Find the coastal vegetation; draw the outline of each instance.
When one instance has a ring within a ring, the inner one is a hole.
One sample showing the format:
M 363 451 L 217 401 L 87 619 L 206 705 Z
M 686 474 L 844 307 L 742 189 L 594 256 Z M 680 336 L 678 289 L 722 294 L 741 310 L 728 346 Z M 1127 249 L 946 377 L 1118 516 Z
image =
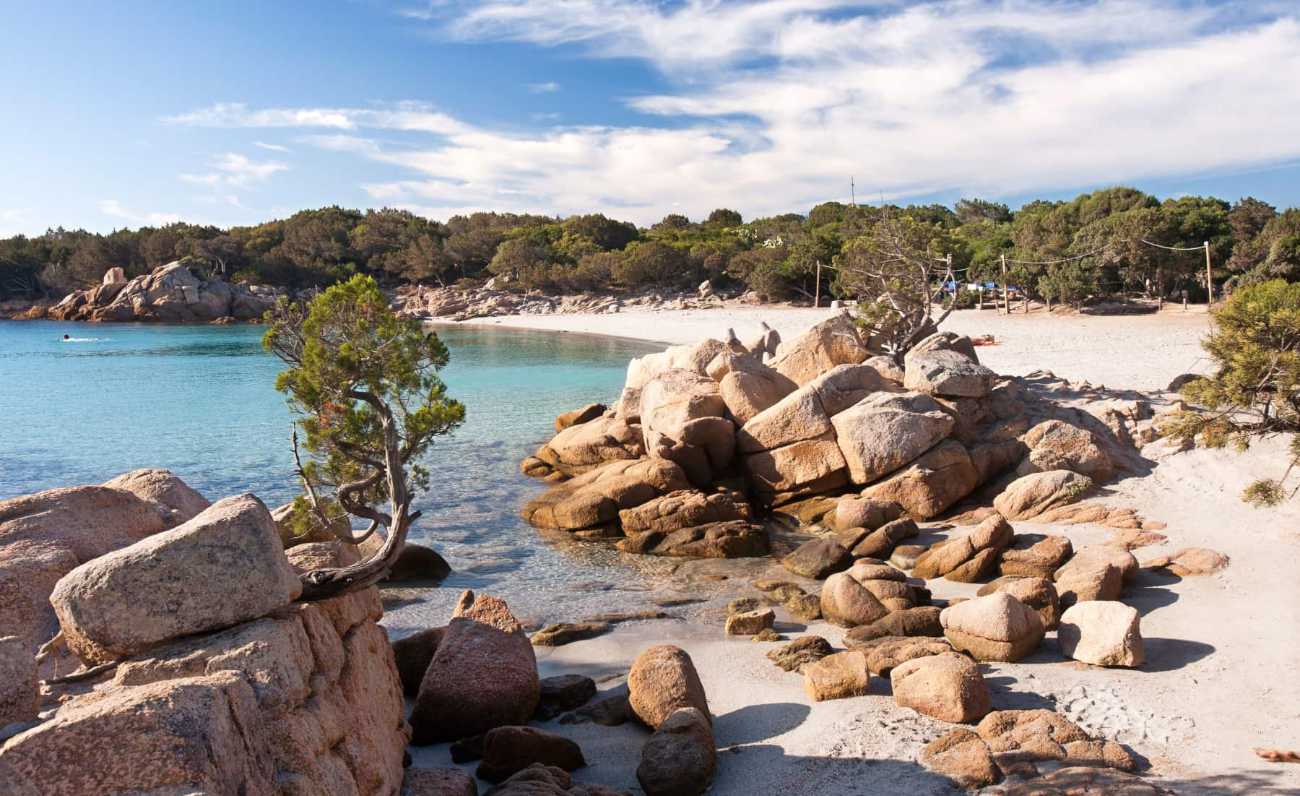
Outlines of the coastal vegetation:
M 1213 374 L 1188 381 L 1181 393 L 1201 410 L 1182 412 L 1166 431 L 1170 436 L 1188 441 L 1199 439 L 1209 447 L 1234 446 L 1243 450 L 1260 438 L 1285 434 L 1291 439 L 1287 468 L 1280 478 L 1258 480 L 1246 488 L 1243 498 L 1256 505 L 1274 505 L 1296 494 L 1298 488 L 1287 487 L 1288 478 L 1300 463 L 1300 285 L 1273 280 L 1241 289 L 1214 313 L 1214 330 L 1203 344 L 1217 366 Z
M 436 437 L 448 433 L 464 420 L 464 406 L 449 397 L 437 372 L 450 361 L 448 351 L 435 334 L 423 331 L 418 321 L 397 317 L 372 277 L 357 275 L 322 292 L 306 306 L 282 300 L 268 315 L 264 346 L 290 366 L 277 377 L 276 388 L 287 395 L 291 407 L 303 417 L 295 425 L 304 432 L 307 461 L 302 462 L 296 428 L 293 437 L 294 457 L 305 494 L 295 502 L 294 515 L 310 514 L 321 528 L 341 527 L 340 538 L 356 544 L 382 529 L 385 542 L 373 556 L 352 566 L 314 570 L 303 575 L 304 599 L 319 599 L 370 586 L 384 576 L 402 552 L 408 530 L 420 514 L 411 508 L 416 492 L 428 487 L 428 471 L 419 462 Z M 340 524 L 339 510 L 370 524 L 361 536 L 353 538 L 348 519 Z M 387 511 L 378 505 L 387 500 Z
M 1196 248 L 1208 244 L 1217 289 L 1273 279 L 1300 280 L 1300 209 L 1281 210 L 1251 197 L 1232 203 L 1212 197 L 1186 196 L 1162 201 L 1135 188 L 1117 187 L 1086 193 L 1068 201 L 1033 201 L 1013 211 L 1007 205 L 974 198 L 948 205 L 868 206 L 825 201 L 807 211 L 746 220 L 736 210 L 718 209 L 699 221 L 674 213 L 645 228 L 596 213 L 564 217 L 483 212 L 434 221 L 401 209 L 355 210 L 328 206 L 260 224 L 227 228 L 181 223 L 101 234 L 57 228 L 35 237 L 16 236 L 0 240 L 0 298 L 52 298 L 99 284 L 110 268 L 122 268 L 128 279 L 185 257 L 192 267 L 229 280 L 295 288 L 329 285 L 365 273 L 382 285 L 476 282 L 491 279 L 510 289 L 574 293 L 658 287 L 692 288 L 706 278 L 716 286 L 750 290 L 769 300 L 853 295 L 853 281 L 842 269 L 886 219 L 905 218 L 928 248 L 950 257 L 958 280 L 1007 283 L 1036 298 L 1069 303 L 1114 294 L 1204 298 L 1205 259 Z

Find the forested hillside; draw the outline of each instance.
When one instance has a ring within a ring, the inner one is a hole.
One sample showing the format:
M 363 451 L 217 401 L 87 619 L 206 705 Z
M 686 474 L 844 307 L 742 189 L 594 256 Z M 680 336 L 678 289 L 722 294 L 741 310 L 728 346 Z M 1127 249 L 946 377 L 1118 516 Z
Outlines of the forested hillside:
M 1189 196 L 1162 201 L 1133 188 L 1117 187 L 1085 194 L 1067 202 L 1034 201 L 1013 212 L 1004 204 L 974 199 L 943 205 L 887 207 L 822 203 L 808 212 L 745 220 L 734 210 L 718 209 L 699 221 L 672 214 L 646 229 L 598 214 L 557 217 L 478 212 L 440 222 L 395 209 L 359 211 L 330 206 L 253 226 L 224 229 L 182 223 L 101 234 L 58 228 L 32 238 L 21 236 L 0 240 L 0 298 L 53 297 L 98 283 L 108 268 L 121 266 L 129 278 L 179 258 L 192 258 L 200 268 L 228 279 L 294 287 L 331 284 L 355 273 L 371 273 L 385 284 L 442 284 L 498 276 L 506 286 L 560 292 L 598 291 L 646 286 L 691 287 L 705 279 L 750 289 L 770 300 L 812 297 L 818 262 L 822 263 L 822 295 L 836 295 L 837 265 L 854 256 L 855 242 L 869 240 L 884 212 L 905 215 L 934 253 L 951 254 L 958 273 L 973 281 L 1000 281 L 1005 257 L 1008 282 L 1037 297 L 1065 301 L 1124 292 L 1204 295 L 1204 253 L 1161 248 L 1193 248 L 1208 240 L 1217 283 L 1233 285 L 1277 277 L 1300 281 L 1300 209 L 1282 211 L 1250 197 L 1233 204 L 1216 198 Z

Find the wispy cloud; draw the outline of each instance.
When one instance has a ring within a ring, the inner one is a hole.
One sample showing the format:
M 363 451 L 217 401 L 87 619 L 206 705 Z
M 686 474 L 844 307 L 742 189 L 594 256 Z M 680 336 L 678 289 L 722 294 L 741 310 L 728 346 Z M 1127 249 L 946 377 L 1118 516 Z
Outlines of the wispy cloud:
M 270 151 L 283 153 L 287 153 L 291 151 L 288 147 L 282 145 L 258 141 L 254 142 L 254 146 Z
M 443 215 L 466 209 L 533 210 L 564 213 L 604 207 L 645 223 L 674 208 L 699 215 L 716 206 L 735 206 L 750 215 L 801 209 L 845 193 L 851 175 L 863 189 L 890 199 L 952 191 L 1001 195 L 1266 165 L 1300 157 L 1300 85 L 1277 76 L 1300 73 L 1300 26 L 1293 7 L 1276 4 L 1227 5 L 1206 0 L 1105 0 L 1049 3 L 1024 0 L 939 0 L 923 3 L 817 0 L 764 0 L 748 3 L 695 0 L 669 5 L 623 0 L 488 0 L 470 5 L 429 7 L 445 36 L 466 41 L 511 41 L 582 48 L 590 58 L 637 58 L 663 72 L 672 90 L 626 100 L 650 121 L 636 125 L 555 126 L 538 117 L 533 131 L 478 126 L 418 103 L 369 108 L 251 108 L 225 103 L 171 118 L 174 123 L 222 127 L 297 128 L 305 144 L 404 168 L 409 178 L 365 183 L 370 197 Z M 373 131 L 428 133 L 393 142 Z
M 561 87 L 558 82 L 550 81 L 545 82 L 531 83 L 526 86 L 531 93 L 539 94 L 552 93 L 558 92 Z
M 106 199 L 99 201 L 98 206 L 101 213 L 112 218 L 124 220 L 132 224 L 139 225 L 159 226 L 182 221 L 182 216 L 176 213 L 154 212 L 143 212 L 126 207 L 117 199 Z
M 268 180 L 272 175 L 290 169 L 287 164 L 276 161 L 254 161 L 244 155 L 236 153 L 225 153 L 214 158 L 211 164 L 214 170 L 200 174 L 185 173 L 178 176 L 181 180 L 188 183 L 213 187 L 242 188 L 252 184 Z

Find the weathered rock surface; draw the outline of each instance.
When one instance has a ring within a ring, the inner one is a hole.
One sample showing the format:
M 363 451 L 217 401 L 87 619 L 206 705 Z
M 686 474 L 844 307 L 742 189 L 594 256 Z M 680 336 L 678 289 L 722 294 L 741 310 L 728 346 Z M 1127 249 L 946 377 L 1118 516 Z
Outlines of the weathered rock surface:
M 478 796 L 478 789 L 473 777 L 461 769 L 452 767 L 430 768 L 411 767 L 406 769 L 399 796 Z
M 795 639 L 783 646 L 768 652 L 767 657 L 783 670 L 801 672 L 806 666 L 832 654 L 833 648 L 825 638 L 818 636 L 804 636 Z
M 864 528 L 851 528 L 837 533 L 836 537 L 850 552 L 856 558 L 871 558 L 881 560 L 888 559 L 897 545 L 904 540 L 919 535 L 919 528 L 911 518 L 901 518 L 884 524 L 873 531 L 868 531 Z
M 902 467 L 928 450 L 948 435 L 954 422 L 931 397 L 918 393 L 877 393 L 867 397 L 831 418 L 830 422 L 846 461 L 852 481 L 857 484 L 868 484 Z
M 923 636 L 883 636 L 861 641 L 846 639 L 846 645 L 865 654 L 868 667 L 871 673 L 883 676 L 889 676 L 894 668 L 908 661 L 928 656 L 945 654 L 953 651 L 951 645 L 943 639 Z
M 549 467 L 568 476 L 579 475 L 612 461 L 635 460 L 645 453 L 641 426 L 613 416 L 604 415 L 583 423 L 569 426 L 557 433 L 552 439 L 537 450 L 535 457 Z
M 535 716 L 540 719 L 547 720 L 568 711 L 576 709 L 589 702 L 597 693 L 596 683 L 590 677 L 576 674 L 565 674 L 540 679 L 540 700 Z
M 688 489 L 690 485 L 682 468 L 672 462 L 660 459 L 642 459 L 610 462 L 559 484 L 526 504 L 521 513 L 526 520 L 538 527 L 573 531 L 611 524 L 617 522 L 620 510 L 633 508 L 668 493 Z
M 532 716 L 541 695 L 535 656 L 530 641 L 503 601 L 466 592 L 443 636 L 425 673 L 411 717 L 414 744 L 426 744 L 478 735 L 494 727 L 525 724 Z
M 978 474 L 965 447 L 953 440 L 945 440 L 915 460 L 904 469 L 864 490 L 864 497 L 896 503 L 916 519 L 927 519 L 936 516 L 968 495 L 978 486 Z
M 600 403 L 591 403 L 579 408 L 565 412 L 557 416 L 554 423 L 556 432 L 560 432 L 567 428 L 589 422 L 605 414 L 607 407 Z
M 997 378 L 993 371 L 979 364 L 968 338 L 960 338 L 950 333 L 936 333 L 913 347 L 904 358 L 904 387 L 931 395 L 958 398 L 980 398 L 989 394 Z
M 855 646 L 872 639 L 888 636 L 918 636 L 939 637 L 943 636 L 943 628 L 938 617 L 942 610 L 939 606 L 920 606 L 898 610 L 894 610 L 876 621 L 854 627 L 844 636 L 846 645 Z
M 1135 578 L 1138 570 L 1137 560 L 1130 552 L 1119 547 L 1108 545 L 1089 545 L 1080 548 L 1071 559 L 1058 569 L 1053 577 L 1062 607 L 1067 607 L 1078 602 L 1094 600 L 1117 600 L 1121 594 L 1125 583 Z
M 683 708 L 695 708 L 708 720 L 710 716 L 705 693 L 689 654 L 677 646 L 661 645 L 645 649 L 635 660 L 628 675 L 629 702 L 637 717 L 651 729 L 657 729 L 676 711 Z
M 1057 627 L 1061 612 L 1058 593 L 1052 581 L 1045 578 L 1031 577 L 1003 576 L 981 587 L 976 596 L 982 596 L 999 591 L 1006 592 L 1037 612 L 1045 630 L 1051 630 Z
M 1062 566 L 1073 554 L 1073 548 L 1068 538 L 1061 535 L 1019 535 L 1014 538 L 1010 547 L 1002 552 L 999 565 L 1000 572 L 1004 576 L 1052 578 L 1056 570 Z
M 1088 601 L 1075 604 L 1061 615 L 1057 638 L 1063 654 L 1067 657 L 1093 665 L 1119 667 L 1137 667 L 1145 662 L 1143 641 L 1140 630 L 1140 617 L 1136 609 L 1116 601 Z
M 740 558 L 762 556 L 769 552 L 769 542 L 766 530 L 760 525 L 743 520 L 737 520 L 690 527 L 667 533 L 656 531 L 644 532 L 620 541 L 616 546 L 624 552 L 662 556 L 704 558 Z
M 951 731 L 927 744 L 918 755 L 918 761 L 926 768 L 948 777 L 963 788 L 976 788 L 993 784 L 1001 778 L 1001 773 L 987 745 L 977 732 L 962 727 Z
M 599 785 L 575 783 L 566 771 L 560 768 L 541 764 L 535 764 L 519 772 L 489 791 L 490 796 L 625 796 L 627 795 Z
M 1023 443 L 1029 447 L 1029 451 L 1017 471 L 1019 475 L 1057 470 L 1068 470 L 1084 475 L 1098 483 L 1108 481 L 1114 473 L 1114 466 L 1106 452 L 1099 446 L 1090 432 L 1061 420 L 1046 420 L 1031 428 L 1023 437 Z
M 641 396 L 641 417 L 647 455 L 676 462 L 696 486 L 704 488 L 730 463 L 735 449 L 734 425 L 726 417 L 726 407 L 715 381 L 699 372 L 679 368 L 665 371 L 644 386 Z
M 976 664 L 966 656 L 949 652 L 940 654 L 917 657 L 895 666 L 890 675 L 894 699 L 897 704 L 943 721 L 961 723 L 978 721 L 991 710 L 991 696 Z
M 631 509 L 624 509 L 619 512 L 619 521 L 625 533 L 630 535 L 651 531 L 667 533 L 685 528 L 718 522 L 750 519 L 750 507 L 741 495 L 730 491 L 721 491 L 708 494 L 693 490 L 680 490 L 658 497 Z
M 1220 553 L 1206 548 L 1184 548 L 1167 555 L 1159 556 L 1143 564 L 1146 568 L 1157 569 L 1165 569 L 1171 573 L 1180 577 L 1196 576 L 1213 574 L 1227 567 L 1230 558 Z
M 968 534 L 952 538 L 932 546 L 916 560 L 913 570 L 914 577 L 928 579 L 942 576 L 951 581 L 969 583 L 984 580 L 996 571 L 998 561 L 1003 551 L 1013 540 L 1014 532 L 1009 523 L 999 514 L 993 513 L 984 519 Z
M 823 586 L 820 597 L 820 607 L 823 618 L 834 624 L 849 627 L 871 623 L 886 615 L 890 611 L 870 591 L 845 571 L 830 576 Z
M 265 506 L 251 494 L 220 500 L 189 522 L 83 564 L 61 579 L 50 597 L 69 647 L 86 661 L 102 662 L 141 651 L 168 639 L 225 627 L 257 617 L 288 604 L 300 594 L 302 585 L 283 554 L 277 530 Z M 239 572 L 240 589 L 225 589 L 230 572 Z
M 861 528 L 868 530 L 875 530 L 889 522 L 900 518 L 903 508 L 894 502 L 874 500 L 853 495 L 846 495 L 839 498 L 834 511 L 829 516 L 828 520 L 831 527 L 842 530 Z
M 829 655 L 803 668 L 805 691 L 813 702 L 867 695 L 869 691 L 870 681 L 870 673 L 867 666 L 865 653 L 859 650 L 850 650 Z
M 826 538 L 817 538 L 804 543 L 782 560 L 782 565 L 795 574 L 814 579 L 823 579 L 834 573 L 848 569 L 852 562 L 852 558 L 847 550 L 835 540 Z
M 769 503 L 783 502 L 791 497 L 828 491 L 847 484 L 844 458 L 831 432 L 820 437 L 804 440 L 774 449 L 746 455 L 742 459 L 744 470 L 752 489 Z
M 1025 520 L 1032 519 L 1050 510 L 1076 501 L 1092 489 L 1094 481 L 1086 476 L 1067 470 L 1052 470 L 1023 476 L 1012 482 L 994 500 L 994 508 L 1009 520 Z
M 756 610 L 740 612 L 728 616 L 725 623 L 725 632 L 729 635 L 755 635 L 766 629 L 772 628 L 775 621 L 775 612 L 769 608 L 761 608 Z
M 707 790 L 716 766 L 716 748 L 708 716 L 695 707 L 679 708 L 662 722 L 642 748 L 641 759 L 637 769 L 637 779 L 647 796 L 697 796 Z
M 0 637 L 0 728 L 10 724 L 30 721 L 36 718 L 38 710 L 39 694 L 36 662 L 25 639 L 15 636 Z
M 956 650 L 968 652 L 979 661 L 1017 661 L 1036 649 L 1044 634 L 1044 629 L 1038 613 L 1004 591 L 968 600 L 944 609 L 939 618 L 945 630 L 945 636 Z
M 1043 709 L 994 711 L 983 718 L 975 729 L 993 754 L 1001 758 L 1028 760 L 1059 761 L 1062 766 L 1079 765 L 1103 766 L 1130 772 L 1136 768 L 1136 763 L 1128 752 L 1119 744 L 1112 741 L 1093 738 L 1077 725 L 1057 713 Z
M 168 470 L 152 468 L 136 470 L 118 476 L 104 483 L 104 487 L 126 491 L 158 507 L 163 515 L 166 527 L 174 527 L 195 517 L 211 505 L 208 500 Z
M 773 368 L 798 384 L 805 384 L 831 368 L 843 364 L 858 364 L 869 358 L 871 353 L 864 344 L 852 319 L 845 313 L 817 324 L 802 334 L 781 344 L 774 359 L 770 363 Z

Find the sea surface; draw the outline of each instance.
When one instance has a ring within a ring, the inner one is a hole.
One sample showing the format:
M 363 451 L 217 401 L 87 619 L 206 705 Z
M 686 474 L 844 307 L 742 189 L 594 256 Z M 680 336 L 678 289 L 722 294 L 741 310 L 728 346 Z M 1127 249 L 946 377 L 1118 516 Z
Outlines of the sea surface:
M 281 363 L 261 349 L 259 326 L 96 325 L 71 323 L 0 321 L 0 499 L 60 486 L 99 483 L 128 470 L 145 467 L 169 468 L 210 499 L 251 491 L 272 508 L 296 495 L 290 448 L 291 412 L 273 384 Z M 658 559 L 623 555 L 602 546 L 546 537 L 519 519 L 519 507 L 543 485 L 518 473 L 518 462 L 552 434 L 555 415 L 593 401 L 613 402 L 619 394 L 629 359 L 660 347 L 616 338 L 487 328 L 436 327 L 451 352 L 451 364 L 441 373 L 452 395 L 467 405 L 467 422 L 450 436 L 437 440 L 425 462 L 432 474 L 430 490 L 417 501 L 422 512 L 411 539 L 434 546 L 450 561 L 456 573 L 437 590 L 388 595 L 390 626 L 400 633 L 446 610 L 463 587 L 503 595 L 533 622 L 575 619 L 602 611 L 643 607 L 650 582 L 670 565 Z

